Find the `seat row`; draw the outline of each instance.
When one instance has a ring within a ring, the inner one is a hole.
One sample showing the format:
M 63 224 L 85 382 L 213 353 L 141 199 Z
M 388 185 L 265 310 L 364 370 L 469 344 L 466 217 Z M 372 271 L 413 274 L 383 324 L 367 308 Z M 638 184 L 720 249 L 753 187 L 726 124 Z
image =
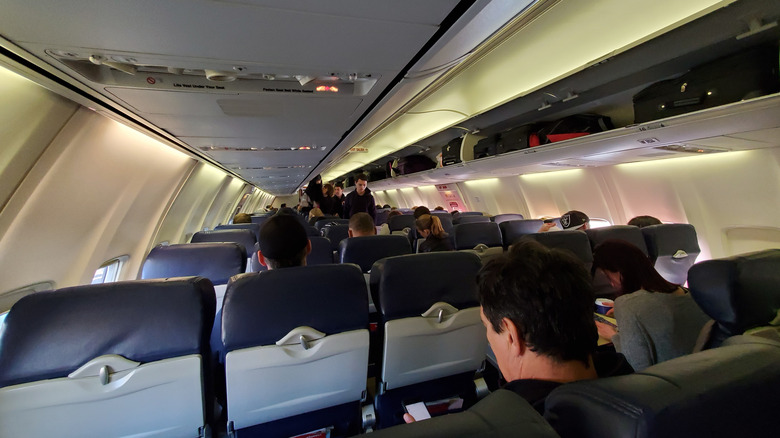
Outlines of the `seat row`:
M 199 276 L 82 286 L 30 295 L 19 301 L 7 315 L 0 340 L 0 436 L 207 436 L 206 425 L 217 420 L 210 403 L 222 376 L 215 370 L 208 341 L 217 301 L 210 281 Z M 730 338 L 749 330 L 777 336 L 777 313 L 780 306 L 780 250 L 769 251 L 700 263 L 690 270 L 691 294 L 716 321 L 711 347 L 722 347 L 659 364 L 637 374 L 562 385 L 548 396 L 544 417 L 561 436 L 763 436 L 774 429 L 780 376 L 780 345 L 751 338 Z M 365 391 L 370 336 L 365 285 L 360 268 L 346 264 L 283 269 L 235 277 L 226 290 L 222 320 L 227 414 L 231 435 L 289 436 L 326 426 L 342 437 L 360 430 L 360 407 Z M 480 264 L 474 255 L 456 252 L 390 257 L 372 266 L 372 288 L 377 287 L 383 339 L 382 370 L 374 403 L 382 428 L 399 422 L 402 402 L 415 399 L 432 400 L 460 395 L 468 405 L 474 402 L 472 376 L 484 357 L 485 334 L 480 322 L 473 279 Z M 519 428 L 514 434 L 524 434 L 523 424 L 490 414 L 507 415 L 496 403 L 513 407 L 539 436 L 556 436 L 523 400 L 501 391 L 465 414 L 392 430 L 393 436 L 421 436 L 435 425 L 456 436 L 492 432 L 492 423 Z M 423 265 L 428 275 L 421 277 L 408 274 Z M 338 286 L 323 280 L 338 277 Z

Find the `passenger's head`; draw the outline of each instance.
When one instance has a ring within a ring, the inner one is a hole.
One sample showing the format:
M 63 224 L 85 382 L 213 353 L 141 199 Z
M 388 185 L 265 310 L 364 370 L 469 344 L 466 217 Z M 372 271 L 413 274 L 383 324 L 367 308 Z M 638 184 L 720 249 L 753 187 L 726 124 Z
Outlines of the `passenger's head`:
M 343 194 L 343 184 L 340 182 L 336 182 L 334 185 L 334 196 L 340 198 Z
M 449 234 L 444 231 L 443 226 L 439 218 L 434 215 L 429 214 L 425 214 L 416 219 L 415 224 L 418 232 L 424 239 L 431 235 L 439 239 L 447 238 Z
M 585 213 L 576 210 L 572 210 L 565 213 L 561 216 L 560 221 L 561 225 L 564 230 L 585 230 L 589 228 L 589 217 Z
M 287 206 L 287 204 L 286 203 L 282 203 L 280 206 L 280 208 L 286 208 Z
M 371 236 L 376 234 L 376 229 L 372 218 L 368 213 L 362 212 L 351 215 L 349 222 L 349 227 L 348 231 L 349 237 Z
M 423 215 L 427 214 L 430 215 L 431 213 L 429 209 L 427 207 L 423 206 L 419 206 L 414 209 L 413 214 L 415 218 L 416 219 L 417 219 Z
M 329 197 L 333 196 L 334 192 L 334 189 L 332 185 L 330 184 L 325 184 L 322 189 L 323 193 L 324 196 Z
M 401 211 L 397 210 L 391 210 L 388 214 L 388 219 L 391 217 L 400 215 L 404 214 Z
M 306 256 L 311 250 L 311 245 L 305 229 L 298 219 L 294 215 L 278 214 L 266 220 L 262 226 L 260 232 L 258 261 L 269 269 L 274 269 L 299 266 L 304 266 L 306 262 Z
M 381 207 L 384 209 L 389 209 L 392 207 L 388 204 L 385 204 Z
M 660 220 L 652 216 L 644 215 L 640 216 L 637 216 L 631 219 L 628 223 L 628 225 L 636 226 L 641 228 L 652 225 L 659 225 L 663 223 Z
M 440 206 L 436 206 L 438 207 L 435 207 L 434 211 L 443 211 L 445 210 L 444 207 Z
M 482 318 L 487 330 L 488 341 L 496 354 L 498 364 L 507 381 L 518 379 L 517 358 L 513 354 L 524 355 L 523 351 L 511 351 L 503 342 L 508 335 L 516 336 L 521 342 L 520 349 L 526 348 L 539 356 L 545 356 L 556 363 L 578 361 L 587 366 L 596 346 L 598 334 L 593 321 L 594 297 L 590 276 L 582 262 L 571 254 L 557 249 L 549 249 L 536 242 L 524 241 L 512 247 L 509 252 L 489 261 L 481 270 L 478 276 L 479 297 L 482 310 Z
M 239 213 L 234 216 L 233 220 L 233 224 L 242 224 L 251 223 L 251 217 L 249 214 L 245 213 Z
M 312 208 L 309 212 L 309 219 L 317 217 L 321 217 L 325 215 L 324 214 L 320 208 L 314 207 L 316 208 Z
M 355 185 L 357 194 L 361 196 L 364 194 L 367 187 L 367 179 L 366 175 L 361 173 L 356 176 L 355 177 Z
M 594 249 L 593 262 L 593 268 L 602 270 L 609 279 L 612 286 L 622 294 L 629 293 L 642 289 L 652 292 L 672 293 L 679 287 L 667 281 L 656 271 L 648 257 L 637 247 L 623 240 L 610 239 L 603 242 Z

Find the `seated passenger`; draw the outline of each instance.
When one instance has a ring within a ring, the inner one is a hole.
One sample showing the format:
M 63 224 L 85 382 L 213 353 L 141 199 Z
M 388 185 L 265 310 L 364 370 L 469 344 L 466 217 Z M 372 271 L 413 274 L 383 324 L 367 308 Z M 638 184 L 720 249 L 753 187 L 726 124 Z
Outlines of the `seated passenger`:
M 413 215 L 415 219 L 417 219 L 423 215 L 427 214 L 430 215 L 431 213 L 429 209 L 427 207 L 423 206 L 418 206 L 420 207 L 416 207 L 413 211 Z
M 435 207 L 434 211 L 445 211 L 444 207 L 440 206 L 436 206 L 438 207 Z
M 651 365 L 684 355 L 692 353 L 701 329 L 709 319 L 694 301 L 686 289 L 665 280 L 654 268 L 647 256 L 637 247 L 621 240 L 607 240 L 594 249 L 593 268 L 602 270 L 614 288 L 622 294 L 614 301 L 614 312 L 619 332 L 607 324 L 596 322 L 601 337 L 612 340 L 618 352 L 623 353 L 635 370 L 641 370 Z
M 584 231 L 589 229 L 589 217 L 583 212 L 575 210 L 571 210 L 563 214 L 560 219 L 561 226 L 563 230 L 580 230 Z M 549 222 L 542 225 L 538 231 L 539 232 L 546 232 L 557 225 L 555 222 Z
M 549 249 L 534 241 L 525 241 L 513 246 L 510 251 L 491 260 L 481 269 L 477 279 L 482 321 L 486 328 L 486 335 L 506 383 L 504 389 L 510 390 L 525 398 L 541 415 L 548 394 L 560 385 L 574 381 L 626 374 L 633 372 L 621 354 L 605 352 L 597 354 L 596 347 L 598 336 L 593 320 L 594 295 L 590 276 L 582 262 L 570 253 L 557 249 Z M 407 414 L 403 418 L 408 422 L 415 420 Z
M 378 233 L 380 235 L 390 235 L 391 233 L 388 222 L 387 220 L 384 224 L 382 224 Z M 394 216 L 401 215 L 403 213 L 397 210 L 391 210 L 388 214 L 387 219 L 390 220 L 388 219 Z
M 309 212 L 308 219 L 308 224 L 313 226 L 320 217 L 324 217 L 324 215 L 321 209 L 316 207 L 312 208 Z
M 631 219 L 626 225 L 632 225 L 641 228 L 652 225 L 661 225 L 662 223 L 660 220 L 652 216 L 644 215 L 640 216 L 637 216 Z
M 440 219 L 434 215 L 428 214 L 424 214 L 418 218 L 415 222 L 418 234 L 425 239 L 419 247 L 419 252 L 453 251 L 454 249 L 448 235 L 444 230 Z
M 234 216 L 233 220 L 233 224 L 247 224 L 251 223 L 251 217 L 249 214 L 245 213 L 239 213 Z
M 361 212 L 353 214 L 349 221 L 349 225 L 348 234 L 350 238 L 352 237 L 371 236 L 376 234 L 376 230 L 373 219 L 371 217 L 368 213 Z
M 274 269 L 306 265 L 306 257 L 311 251 L 311 244 L 305 229 L 295 216 L 284 214 L 277 214 L 265 221 L 260 230 L 260 235 L 258 257 L 259 262 L 270 270 Z

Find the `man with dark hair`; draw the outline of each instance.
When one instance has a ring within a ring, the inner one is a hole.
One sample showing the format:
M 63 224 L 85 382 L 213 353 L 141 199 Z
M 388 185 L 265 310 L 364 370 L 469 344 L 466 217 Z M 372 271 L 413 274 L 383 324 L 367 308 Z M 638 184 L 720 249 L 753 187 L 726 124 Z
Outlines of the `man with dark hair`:
M 653 225 L 661 225 L 662 223 L 660 220 L 652 216 L 646 215 L 638 216 L 631 219 L 628 223 L 628 225 L 636 226 L 640 228 Z
M 343 183 L 339 181 L 334 184 L 334 197 L 336 198 L 341 202 L 342 206 L 345 200 L 346 195 L 343 192 Z
M 426 214 L 430 215 L 431 213 L 428 207 L 423 206 L 419 206 L 414 209 L 413 214 L 414 218 L 417 219 Z
M 366 212 L 371 216 L 372 220 L 376 221 L 376 208 L 374 199 L 370 191 L 367 187 L 367 177 L 363 174 L 358 174 L 355 178 L 355 190 L 347 195 L 345 199 L 343 212 L 344 214 L 344 218 L 349 218 L 356 213 L 361 212 Z
M 306 266 L 306 257 L 311 251 L 311 244 L 303 226 L 295 216 L 287 214 L 277 214 L 265 221 L 260 231 L 258 261 L 270 270 L 289 267 Z
M 549 249 L 536 242 L 523 242 L 514 246 L 508 253 L 490 261 L 483 267 L 478 277 L 481 317 L 486 328 L 488 341 L 495 355 L 498 366 L 507 383 L 504 388 L 520 394 L 540 412 L 544 412 L 544 401 L 552 390 L 567 382 L 633 372 L 624 357 L 618 354 L 595 354 L 598 336 L 593 318 L 594 296 L 590 277 L 583 263 L 571 254 L 557 249 Z
M 348 233 L 349 237 L 354 237 L 371 236 L 376 234 L 376 230 L 373 219 L 366 213 L 360 212 L 353 215 L 349 220 L 349 226 Z

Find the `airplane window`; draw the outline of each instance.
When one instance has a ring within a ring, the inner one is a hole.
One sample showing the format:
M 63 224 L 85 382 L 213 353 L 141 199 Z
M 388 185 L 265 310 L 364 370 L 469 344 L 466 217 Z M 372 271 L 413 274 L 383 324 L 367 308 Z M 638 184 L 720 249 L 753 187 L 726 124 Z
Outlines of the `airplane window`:
M 123 256 L 108 261 L 95 271 L 91 284 L 97 284 L 113 282 L 117 281 L 122 265 L 128 258 L 128 256 Z
M 589 227 L 592 228 L 598 228 L 612 226 L 612 223 L 605 219 L 601 218 L 593 218 L 591 217 L 589 221 Z

